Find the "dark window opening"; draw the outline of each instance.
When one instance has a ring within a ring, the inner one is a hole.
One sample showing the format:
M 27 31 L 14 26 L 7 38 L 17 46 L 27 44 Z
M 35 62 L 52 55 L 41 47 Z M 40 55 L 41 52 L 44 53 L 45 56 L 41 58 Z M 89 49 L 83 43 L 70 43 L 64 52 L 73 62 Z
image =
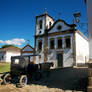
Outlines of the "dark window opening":
M 51 27 L 52 23 L 50 21 L 49 23 L 49 27 Z
M 42 29 L 42 20 L 40 20 L 39 25 L 39 29 Z
M 54 39 L 51 39 L 50 42 L 50 49 L 54 49 Z
M 39 41 L 38 46 L 38 50 L 42 50 L 42 41 Z
M 58 39 L 57 43 L 58 41 L 58 47 L 59 49 L 62 48 L 62 39 Z
M 38 32 L 41 33 L 41 31 Z
M 66 48 L 70 48 L 71 46 L 71 44 L 70 37 L 69 37 L 65 39 L 66 47 Z
M 60 25 L 56 27 L 58 28 L 56 29 L 61 30 L 62 28 L 62 26 Z

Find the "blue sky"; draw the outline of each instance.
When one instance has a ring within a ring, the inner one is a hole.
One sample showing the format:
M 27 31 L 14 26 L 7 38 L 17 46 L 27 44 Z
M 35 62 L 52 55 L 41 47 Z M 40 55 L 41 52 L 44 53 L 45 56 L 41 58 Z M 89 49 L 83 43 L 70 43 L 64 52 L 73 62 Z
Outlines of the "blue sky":
M 27 40 L 30 40 L 30 44 L 34 47 L 34 43 L 35 27 L 35 17 L 44 13 L 45 8 L 47 8 L 47 10 L 48 14 L 54 17 L 56 21 L 59 17 L 59 13 L 61 13 L 61 19 L 65 20 L 67 23 L 71 24 L 73 21 L 73 13 L 79 11 L 81 12 L 81 22 L 83 23 L 87 23 L 86 4 L 85 6 L 84 0 L 0 0 L 0 46 L 4 45 L 5 44 L 12 44 L 16 43 L 17 46 L 22 47 L 27 44 Z M 84 32 L 85 26 L 83 30 L 82 28 L 82 32 Z

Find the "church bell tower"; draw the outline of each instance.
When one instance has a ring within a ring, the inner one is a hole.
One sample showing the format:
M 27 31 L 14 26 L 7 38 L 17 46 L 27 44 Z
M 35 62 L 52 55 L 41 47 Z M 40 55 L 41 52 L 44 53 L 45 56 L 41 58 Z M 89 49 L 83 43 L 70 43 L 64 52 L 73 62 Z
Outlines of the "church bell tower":
M 39 16 L 36 16 L 36 31 L 35 35 L 38 36 L 36 35 L 41 35 L 45 34 L 46 29 L 48 29 L 53 25 L 54 21 L 53 17 L 52 17 L 49 15 L 48 14 L 46 11 L 45 13 Z

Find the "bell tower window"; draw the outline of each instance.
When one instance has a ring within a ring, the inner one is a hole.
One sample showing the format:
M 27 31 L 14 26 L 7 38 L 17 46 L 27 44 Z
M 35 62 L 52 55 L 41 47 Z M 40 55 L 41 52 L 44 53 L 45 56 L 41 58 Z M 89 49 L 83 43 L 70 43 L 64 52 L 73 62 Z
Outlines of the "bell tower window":
M 51 27 L 52 23 L 50 21 L 49 23 L 49 27 Z
M 39 23 L 39 29 L 42 29 L 42 20 L 40 20 Z
M 42 41 L 39 41 L 38 44 L 38 50 L 42 50 Z

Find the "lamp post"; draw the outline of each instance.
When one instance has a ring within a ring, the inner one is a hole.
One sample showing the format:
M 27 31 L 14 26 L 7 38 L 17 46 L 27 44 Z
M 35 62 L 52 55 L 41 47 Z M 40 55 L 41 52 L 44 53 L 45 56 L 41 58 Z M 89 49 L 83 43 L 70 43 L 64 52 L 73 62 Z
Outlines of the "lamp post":
M 76 30 L 76 23 L 78 26 L 77 22 L 78 24 L 80 22 L 80 18 L 81 16 L 80 12 L 77 12 L 73 14 L 74 17 L 73 22 L 74 26 L 73 30 L 74 42 L 74 67 L 77 67 L 76 58 L 76 38 L 75 34 Z
M 77 24 L 78 28 L 83 31 L 83 32 L 87 37 L 88 35 L 88 23 L 84 22 L 81 23 L 80 21 L 81 19 L 81 13 L 80 12 L 76 12 L 73 14 L 74 18 L 74 23 Z
M 74 15 L 74 19 L 76 23 L 79 23 L 80 21 L 81 13 L 79 12 L 77 12 L 72 15 Z

